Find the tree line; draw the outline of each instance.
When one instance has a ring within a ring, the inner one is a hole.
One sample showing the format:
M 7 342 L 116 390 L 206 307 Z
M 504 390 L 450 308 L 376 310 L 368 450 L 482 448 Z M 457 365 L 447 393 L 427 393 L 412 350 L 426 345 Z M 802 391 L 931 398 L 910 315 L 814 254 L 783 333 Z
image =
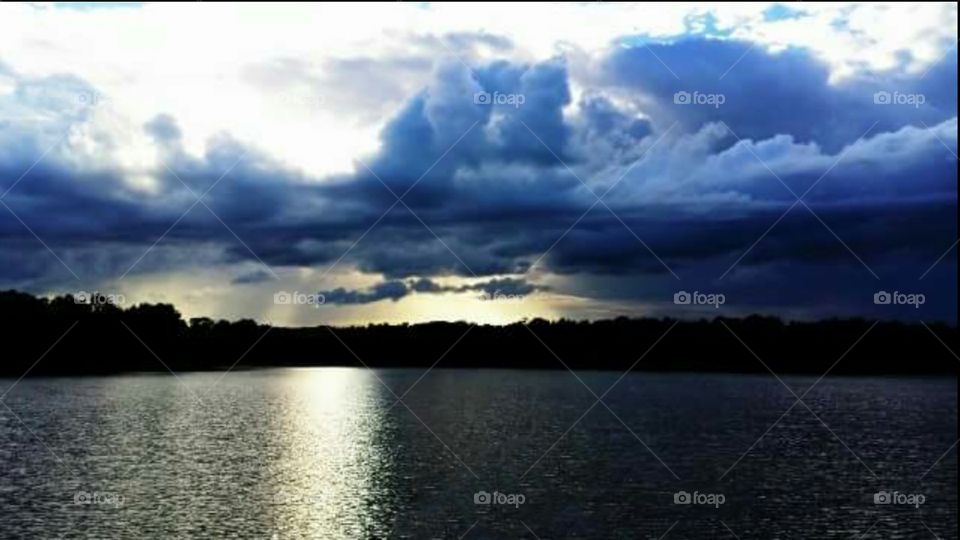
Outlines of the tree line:
M 365 326 L 284 328 L 260 324 L 251 320 L 227 321 L 202 317 L 185 320 L 171 304 L 140 304 L 123 309 L 108 302 L 80 302 L 70 295 L 46 298 L 15 291 L 0 292 L 0 324 L 3 334 L 0 375 L 17 377 L 29 371 L 29 375 L 98 374 L 125 372 L 242 369 L 281 366 L 429 367 L 439 360 L 436 367 L 612 370 L 679 371 L 822 374 L 832 367 L 832 374 L 957 374 L 957 327 L 942 323 L 909 323 L 860 319 L 834 319 L 815 321 L 789 321 L 763 316 L 685 320 L 665 318 L 626 318 L 591 321 L 533 319 L 506 325 L 475 325 L 465 322 L 437 322 L 418 324 L 370 324 Z

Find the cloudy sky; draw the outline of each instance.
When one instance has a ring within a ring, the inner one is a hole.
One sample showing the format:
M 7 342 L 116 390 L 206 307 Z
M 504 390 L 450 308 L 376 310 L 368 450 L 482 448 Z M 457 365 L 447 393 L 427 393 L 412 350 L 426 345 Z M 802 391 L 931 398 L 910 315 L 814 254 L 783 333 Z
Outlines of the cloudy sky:
M 189 4 L 3 4 L 0 14 L 0 286 L 44 294 L 99 290 L 122 296 L 124 303 L 171 301 L 187 316 L 242 317 L 289 325 L 467 319 L 499 323 L 533 316 L 595 318 L 622 315 L 735 315 L 757 312 L 796 318 L 858 316 L 957 320 L 957 4 L 837 4 L 381 4 L 377 5 Z M 873 301 L 879 291 L 899 292 L 888 305 Z M 692 294 L 690 304 L 674 302 L 681 290 Z M 923 305 L 905 299 L 922 293 Z

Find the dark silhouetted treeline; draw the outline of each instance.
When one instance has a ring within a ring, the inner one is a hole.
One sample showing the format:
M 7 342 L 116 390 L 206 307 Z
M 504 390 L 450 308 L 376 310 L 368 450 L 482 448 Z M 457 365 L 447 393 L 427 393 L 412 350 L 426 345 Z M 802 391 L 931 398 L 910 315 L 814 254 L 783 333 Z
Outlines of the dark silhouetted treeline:
M 880 322 L 853 348 L 874 321 L 858 319 L 791 323 L 768 317 L 687 321 L 620 318 L 595 322 L 533 320 L 504 326 L 473 326 L 464 322 L 390 325 L 381 324 L 358 327 L 271 328 L 248 320 L 233 322 L 200 318 L 185 321 L 171 304 L 139 305 L 124 309 L 108 304 L 78 303 L 70 296 L 47 299 L 13 291 L 0 292 L 0 322 L 3 344 L 0 354 L 0 374 L 6 376 L 64 374 L 96 374 L 128 371 L 213 370 L 276 366 L 324 366 L 429 367 L 442 356 L 437 368 L 464 367 L 563 369 L 563 363 L 574 369 L 627 370 L 659 339 L 659 343 L 634 368 L 640 371 L 690 371 L 767 372 L 764 363 L 776 373 L 808 373 L 820 375 L 846 353 L 830 373 L 839 374 L 955 374 L 960 364 L 948 348 L 957 351 L 957 329 L 944 324 Z

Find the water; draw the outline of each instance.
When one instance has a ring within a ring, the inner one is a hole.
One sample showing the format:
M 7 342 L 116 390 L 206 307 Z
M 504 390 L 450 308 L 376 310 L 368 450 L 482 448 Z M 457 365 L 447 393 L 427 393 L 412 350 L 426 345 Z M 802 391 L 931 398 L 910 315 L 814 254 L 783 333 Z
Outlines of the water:
M 955 379 L 830 378 L 814 387 L 801 403 L 768 430 L 796 400 L 773 376 L 637 374 L 627 376 L 596 405 L 596 397 L 569 372 L 433 370 L 397 403 L 423 370 L 377 370 L 320 368 L 211 373 L 20 380 L 0 407 L 0 536 L 12 538 L 460 538 L 761 538 L 912 538 L 955 537 L 957 528 L 957 448 L 944 455 L 958 437 Z M 580 371 L 579 378 L 601 396 L 621 375 Z M 924 504 L 873 504 L 878 491 L 897 492 L 896 499 L 922 494 Z M 783 379 L 800 396 L 816 379 L 804 377 Z M 712 504 L 674 504 L 680 490 Z M 500 493 L 496 504 L 475 504 L 480 491 Z

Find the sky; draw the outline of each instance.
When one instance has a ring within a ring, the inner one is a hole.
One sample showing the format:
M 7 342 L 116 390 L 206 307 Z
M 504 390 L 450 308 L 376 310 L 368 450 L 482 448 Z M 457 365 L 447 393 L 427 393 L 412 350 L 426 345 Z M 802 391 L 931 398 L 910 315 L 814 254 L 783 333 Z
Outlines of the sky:
M 523 4 L 272 4 L 0 4 L 0 287 L 47 295 L 101 291 L 120 303 L 171 302 L 187 317 L 244 318 L 291 326 L 444 320 L 505 323 L 531 317 L 590 319 L 626 316 L 714 317 L 759 313 L 793 319 L 862 317 L 957 321 L 957 8 L 955 3 Z

